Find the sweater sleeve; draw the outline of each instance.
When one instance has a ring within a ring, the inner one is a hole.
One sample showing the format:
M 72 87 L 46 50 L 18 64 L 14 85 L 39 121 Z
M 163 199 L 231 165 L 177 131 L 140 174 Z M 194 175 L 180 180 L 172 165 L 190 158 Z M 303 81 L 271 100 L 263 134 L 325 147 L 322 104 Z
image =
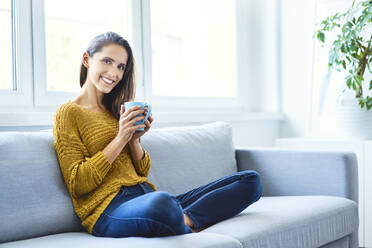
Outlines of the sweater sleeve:
M 55 117 L 55 121 L 53 129 L 54 141 L 54 145 L 57 155 L 61 171 L 63 175 L 65 183 L 72 197 L 77 198 L 92 191 L 98 187 L 107 173 L 111 169 L 112 165 L 105 156 L 102 151 L 99 151 L 95 154 L 91 156 L 86 156 L 87 150 L 85 146 L 81 140 L 78 132 L 78 128 L 75 123 L 75 117 L 68 109 L 58 110 Z
M 150 168 L 151 164 L 151 160 L 150 156 L 147 151 L 143 148 L 142 148 L 144 152 L 144 156 L 141 160 L 134 162 L 133 162 L 137 173 L 141 176 L 146 177 L 149 175 Z

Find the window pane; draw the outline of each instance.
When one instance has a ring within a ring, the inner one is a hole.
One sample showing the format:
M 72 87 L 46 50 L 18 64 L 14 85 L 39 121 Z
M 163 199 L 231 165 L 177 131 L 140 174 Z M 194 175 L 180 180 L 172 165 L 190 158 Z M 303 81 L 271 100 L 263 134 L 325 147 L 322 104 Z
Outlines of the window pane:
M 345 88 L 344 79 L 346 75 L 343 71 L 339 72 L 334 70 L 329 71 L 328 66 L 329 50 L 332 43 L 337 37 L 337 32 L 334 31 L 326 33 L 325 43 L 323 47 L 318 40 L 315 40 L 314 53 L 313 83 L 312 116 L 312 129 L 311 131 L 313 135 L 326 135 L 328 136 L 337 135 L 337 129 L 335 129 L 336 124 L 335 121 L 334 110 L 336 106 L 336 101 L 343 89 Z M 316 14 L 316 23 L 318 24 L 329 16 L 333 15 L 336 13 L 344 13 L 351 6 L 352 2 L 351 0 L 341 0 L 339 1 L 320 1 L 317 3 Z
M 82 56 L 92 38 L 99 34 L 109 31 L 116 32 L 121 35 L 126 39 L 128 39 L 127 35 L 126 0 L 107 0 L 103 2 L 100 0 L 66 0 L 62 1 L 58 0 L 45 0 L 46 51 L 47 73 L 47 91 L 66 91 L 75 92 L 80 90 L 79 76 Z
M 0 3 L 0 53 L 2 57 L 0 61 L 0 73 L 1 77 L 0 84 L 0 90 L 13 90 L 12 69 L 13 60 L 12 59 L 12 39 L 11 8 L 11 0 L 1 0 Z
M 236 97 L 236 26 L 235 1 L 229 0 L 159 0 L 150 2 L 151 14 L 152 64 L 152 95 L 165 96 L 210 97 Z

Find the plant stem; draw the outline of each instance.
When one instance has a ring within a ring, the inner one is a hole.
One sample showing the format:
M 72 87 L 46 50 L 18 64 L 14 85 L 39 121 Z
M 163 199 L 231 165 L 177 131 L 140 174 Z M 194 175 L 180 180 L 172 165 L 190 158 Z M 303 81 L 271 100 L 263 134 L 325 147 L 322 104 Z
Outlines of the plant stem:
M 359 63 L 359 67 L 360 69 L 357 74 L 360 76 L 363 76 L 365 71 L 368 60 L 367 59 L 369 53 L 371 40 L 372 40 L 372 37 L 371 37 L 368 43 L 368 45 L 363 54 L 363 56 Z M 362 87 L 358 85 L 356 92 L 357 92 L 356 97 L 362 97 L 363 95 L 363 89 Z

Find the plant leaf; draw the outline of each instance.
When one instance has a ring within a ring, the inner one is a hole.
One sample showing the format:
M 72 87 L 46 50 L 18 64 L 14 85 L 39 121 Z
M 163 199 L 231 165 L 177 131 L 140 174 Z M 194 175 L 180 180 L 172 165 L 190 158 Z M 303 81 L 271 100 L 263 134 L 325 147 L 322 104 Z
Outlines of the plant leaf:
M 323 32 L 319 31 L 318 32 L 317 37 L 323 44 L 325 40 L 325 36 Z
M 359 99 L 359 104 L 361 107 L 362 109 L 364 106 L 364 100 L 363 99 Z
M 342 60 L 342 65 L 345 70 L 346 70 L 346 65 L 345 60 Z

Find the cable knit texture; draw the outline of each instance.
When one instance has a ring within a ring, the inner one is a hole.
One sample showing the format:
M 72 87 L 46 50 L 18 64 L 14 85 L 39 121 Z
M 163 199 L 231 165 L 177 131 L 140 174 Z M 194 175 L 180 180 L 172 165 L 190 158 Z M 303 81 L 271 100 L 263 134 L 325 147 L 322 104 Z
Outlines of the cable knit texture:
M 91 233 L 95 223 L 114 197 L 120 190 L 121 186 L 132 186 L 139 183 L 145 182 L 156 192 L 155 186 L 147 179 L 150 169 L 151 160 L 149 155 L 144 148 L 144 157 L 139 161 L 133 161 L 130 152 L 129 145 L 127 144 L 113 163 L 109 162 L 102 151 L 114 138 L 118 132 L 119 124 L 117 120 L 108 112 L 102 113 L 97 113 L 89 110 L 71 101 L 60 105 L 55 114 L 53 131 L 54 139 L 54 145 L 57 155 L 61 171 L 67 188 L 71 197 L 75 212 L 81 220 L 82 224 L 89 233 Z

